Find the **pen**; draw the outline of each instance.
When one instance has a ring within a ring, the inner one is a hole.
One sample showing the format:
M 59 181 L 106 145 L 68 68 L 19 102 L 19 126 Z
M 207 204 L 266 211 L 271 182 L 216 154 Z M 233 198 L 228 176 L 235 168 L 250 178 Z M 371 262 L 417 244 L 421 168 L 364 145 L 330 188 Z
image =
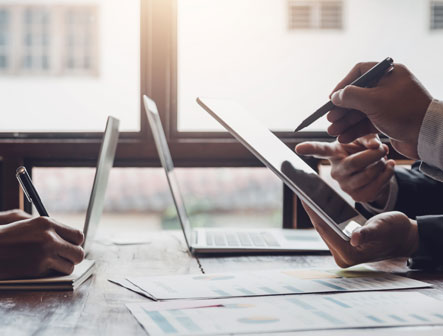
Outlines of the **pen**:
M 389 57 L 384 60 L 380 62 L 373 67 L 350 84 L 355 86 L 362 87 L 367 87 L 380 79 L 387 71 L 393 67 L 393 59 Z M 294 132 L 297 132 L 306 127 L 310 125 L 335 107 L 331 100 L 330 100 L 307 118 L 296 128 Z
M 25 167 L 21 166 L 16 169 L 16 177 L 23 191 L 29 202 L 33 203 L 37 210 L 40 216 L 50 217 L 49 216 L 39 196 Z

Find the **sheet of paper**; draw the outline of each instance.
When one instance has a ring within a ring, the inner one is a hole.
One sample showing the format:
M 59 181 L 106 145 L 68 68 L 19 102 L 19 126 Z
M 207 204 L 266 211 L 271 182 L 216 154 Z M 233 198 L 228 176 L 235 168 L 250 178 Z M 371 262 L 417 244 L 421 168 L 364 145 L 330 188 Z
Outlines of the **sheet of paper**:
M 151 296 L 140 288 L 136 286 L 129 281 L 125 278 L 118 277 L 114 277 L 107 280 L 110 281 L 110 282 L 118 285 L 136 293 L 146 297 L 150 299 L 154 299 Z
M 407 292 L 367 292 L 357 293 L 294 296 L 278 296 L 255 298 L 238 298 L 198 301 L 130 304 L 126 306 L 150 335 L 212 335 L 236 333 L 259 333 L 284 332 L 308 330 L 360 328 L 371 328 L 404 326 L 443 325 L 443 303 L 432 298 L 419 293 Z
M 198 275 L 186 275 L 151 277 L 128 277 L 129 281 L 141 289 L 148 296 L 157 300 L 180 299 L 201 299 L 258 296 L 285 294 L 298 294 L 336 292 L 357 291 L 384 290 L 429 287 L 427 283 L 387 273 L 374 271 L 364 266 L 348 270 L 334 269 L 330 270 L 312 269 L 292 269 L 229 273 Z

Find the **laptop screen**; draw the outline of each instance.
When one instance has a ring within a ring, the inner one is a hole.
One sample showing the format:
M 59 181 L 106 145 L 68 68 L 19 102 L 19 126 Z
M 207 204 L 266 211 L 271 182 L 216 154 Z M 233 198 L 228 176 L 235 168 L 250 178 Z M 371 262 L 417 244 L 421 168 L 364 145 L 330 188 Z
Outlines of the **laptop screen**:
M 110 116 L 107 121 L 106 127 L 103 138 L 97 164 L 96 172 L 86 216 L 84 231 L 85 240 L 83 246 L 86 253 L 88 252 L 95 235 L 96 230 L 102 214 L 107 186 L 110 172 L 113 165 L 119 134 L 119 120 Z
M 187 246 L 190 248 L 191 227 L 185 206 L 185 203 L 180 190 L 174 170 L 174 166 L 160 118 L 155 102 L 150 99 L 146 96 L 144 96 L 144 103 L 149 123 L 151 127 L 154 139 L 161 162 L 161 163 L 165 170 L 167 179 L 172 195 L 173 200 L 176 207 L 180 224 L 184 233 Z

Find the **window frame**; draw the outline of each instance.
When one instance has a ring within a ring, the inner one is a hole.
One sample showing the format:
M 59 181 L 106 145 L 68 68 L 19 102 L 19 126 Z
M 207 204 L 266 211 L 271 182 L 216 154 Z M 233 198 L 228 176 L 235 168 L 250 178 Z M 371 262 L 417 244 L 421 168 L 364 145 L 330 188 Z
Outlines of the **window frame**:
M 140 83 L 140 130 L 136 132 L 122 132 L 118 144 L 115 166 L 122 167 L 160 167 L 160 162 L 149 129 L 148 121 L 143 108 L 142 95 L 146 94 L 156 101 L 174 162 L 177 167 L 254 167 L 263 166 L 246 148 L 239 143 L 227 132 L 188 132 L 178 131 L 177 122 L 177 0 L 141 0 L 140 66 L 141 70 Z M 0 181 L 2 185 L 0 192 L 1 210 L 19 207 L 29 209 L 29 205 L 25 199 L 15 179 L 15 170 L 20 165 L 25 165 L 32 173 L 32 167 L 94 167 L 100 146 L 102 132 L 31 133 L 0 133 Z M 290 132 L 275 132 L 291 149 L 299 142 L 308 140 L 321 141 L 332 141 L 326 132 L 304 132 L 297 134 Z M 293 227 L 294 204 L 293 193 L 284 190 L 284 227 Z M 318 160 L 310 160 L 310 164 L 315 167 Z

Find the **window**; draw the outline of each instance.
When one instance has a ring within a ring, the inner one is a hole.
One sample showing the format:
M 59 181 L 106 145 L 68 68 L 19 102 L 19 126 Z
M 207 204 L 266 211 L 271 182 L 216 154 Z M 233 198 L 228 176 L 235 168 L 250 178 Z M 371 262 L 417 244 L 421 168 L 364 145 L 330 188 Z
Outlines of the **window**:
M 104 130 L 107 115 L 112 115 L 120 119 L 122 131 L 136 132 L 140 130 L 140 1 L 132 1 L 124 6 L 119 0 L 98 0 L 67 3 L 61 0 L 49 0 L 42 4 L 38 1 L 30 1 L 25 4 L 15 4 L 10 2 L 6 5 L 0 0 L 0 91 L 4 93 L 2 97 L 2 109 L 9 117 L 1 119 L 0 133 L 37 132 L 43 136 L 48 130 L 52 133 L 71 132 L 91 133 Z
M 10 73 L 17 75 L 38 74 L 42 76 L 73 74 L 79 74 L 95 76 L 98 72 L 98 42 L 97 37 L 98 25 L 97 6 L 46 6 L 32 5 L 26 6 L 16 5 L 0 6 L 0 69 L 8 68 Z M 8 58 L 19 60 L 15 65 Z
M 22 56 L 19 68 L 16 70 L 19 72 L 46 72 L 50 71 L 50 65 L 53 61 L 50 56 L 51 48 L 50 26 L 51 18 L 51 14 L 47 8 L 29 7 L 22 12 L 22 20 L 23 34 L 19 41 Z
M 66 30 L 65 37 L 65 44 L 64 67 L 65 72 L 74 73 L 89 73 L 93 74 L 97 72 L 97 49 L 96 32 L 97 16 L 94 9 L 89 8 L 68 8 L 65 13 L 65 26 Z
M 10 48 L 11 43 L 10 38 L 10 14 L 8 10 L 4 9 L 0 9 L 0 73 L 5 71 L 9 69 L 11 65 L 10 52 Z
M 269 170 L 262 168 L 177 168 L 176 172 L 181 191 L 184 197 L 188 214 L 194 227 L 280 227 L 282 220 L 282 184 Z M 130 228 L 141 230 L 147 227 L 151 229 L 179 229 L 179 224 L 176 212 L 163 169 L 159 168 L 112 168 L 107 190 L 104 212 L 105 223 L 121 229 L 123 219 L 126 231 Z M 94 172 L 94 168 L 34 168 L 33 173 L 33 180 L 50 215 L 65 223 L 82 228 L 90 195 Z
M 151 167 L 160 165 L 153 141 L 148 141 L 149 129 L 140 100 L 141 94 L 148 94 L 157 102 L 174 161 L 180 167 L 255 167 L 260 164 L 246 149 L 235 141 L 206 113 L 194 102 L 197 96 L 227 97 L 238 101 L 259 118 L 291 147 L 302 139 L 329 139 L 324 131 L 329 124 L 324 117 L 302 133 L 295 135 L 291 132 L 297 124 L 324 103 L 332 89 L 356 62 L 368 60 L 375 61 L 391 56 L 395 61 L 407 64 L 432 93 L 443 92 L 442 34 L 428 34 L 430 2 L 396 0 L 384 1 L 362 0 L 354 1 L 298 0 L 141 0 L 123 2 L 119 0 L 86 0 L 70 2 L 63 0 L 44 0 L 12 1 L 0 0 L 0 9 L 10 14 L 2 17 L 2 35 L 6 31 L 8 50 L 0 48 L 11 71 L 0 71 L 3 117 L 0 123 L 0 173 L 2 186 L 0 198 L 4 207 L 17 206 L 19 198 L 17 183 L 11 179 L 17 166 L 24 163 L 30 167 L 93 166 L 99 149 L 99 138 L 108 114 L 121 118 L 122 135 L 118 148 L 116 165 L 122 167 Z M 18 54 L 17 36 L 23 36 L 23 12 L 27 8 L 45 8 L 49 13 L 49 72 L 27 75 L 19 70 L 19 58 L 11 56 L 11 52 Z M 290 17 L 297 17 L 295 25 L 317 27 L 288 30 Z M 90 22 L 81 28 L 68 22 L 69 11 L 73 13 L 72 22 Z M 63 53 L 54 57 L 61 44 Z M 418 47 L 411 53 L 411 45 Z M 395 36 L 395 39 L 379 37 Z M 424 54 L 428 62 L 423 63 Z
M 325 0 L 319 1 L 314 0 L 312 1 L 289 0 L 288 4 L 289 30 L 309 29 L 336 30 L 341 30 L 343 27 L 343 6 L 342 1 Z
M 178 130 L 182 132 L 215 132 L 224 130 L 194 102 L 197 96 L 226 97 L 238 101 L 265 123 L 271 129 L 278 132 L 290 132 L 307 116 L 325 103 L 333 88 L 358 61 L 380 61 L 389 56 L 397 62 L 407 64 L 432 93 L 443 92 L 443 64 L 440 59 L 443 52 L 443 37 L 439 34 L 428 34 L 429 1 L 409 1 L 407 6 L 403 0 L 377 1 L 370 0 L 348 1 L 319 1 L 233 0 L 188 0 L 177 2 L 177 108 Z M 300 16 L 318 17 L 316 27 L 333 25 L 338 16 L 344 28 L 338 32 L 325 29 L 289 31 L 285 21 L 294 5 Z M 323 137 L 329 122 L 324 117 L 306 129 L 310 136 Z M 395 41 L 379 38 L 387 34 L 395 34 Z M 287 142 L 295 136 L 287 133 L 279 133 Z M 430 58 L 432 68 L 422 62 L 423 57 Z M 412 52 L 411 46 L 421 46 Z
M 431 1 L 431 22 L 430 24 L 431 30 L 443 30 L 443 1 Z

